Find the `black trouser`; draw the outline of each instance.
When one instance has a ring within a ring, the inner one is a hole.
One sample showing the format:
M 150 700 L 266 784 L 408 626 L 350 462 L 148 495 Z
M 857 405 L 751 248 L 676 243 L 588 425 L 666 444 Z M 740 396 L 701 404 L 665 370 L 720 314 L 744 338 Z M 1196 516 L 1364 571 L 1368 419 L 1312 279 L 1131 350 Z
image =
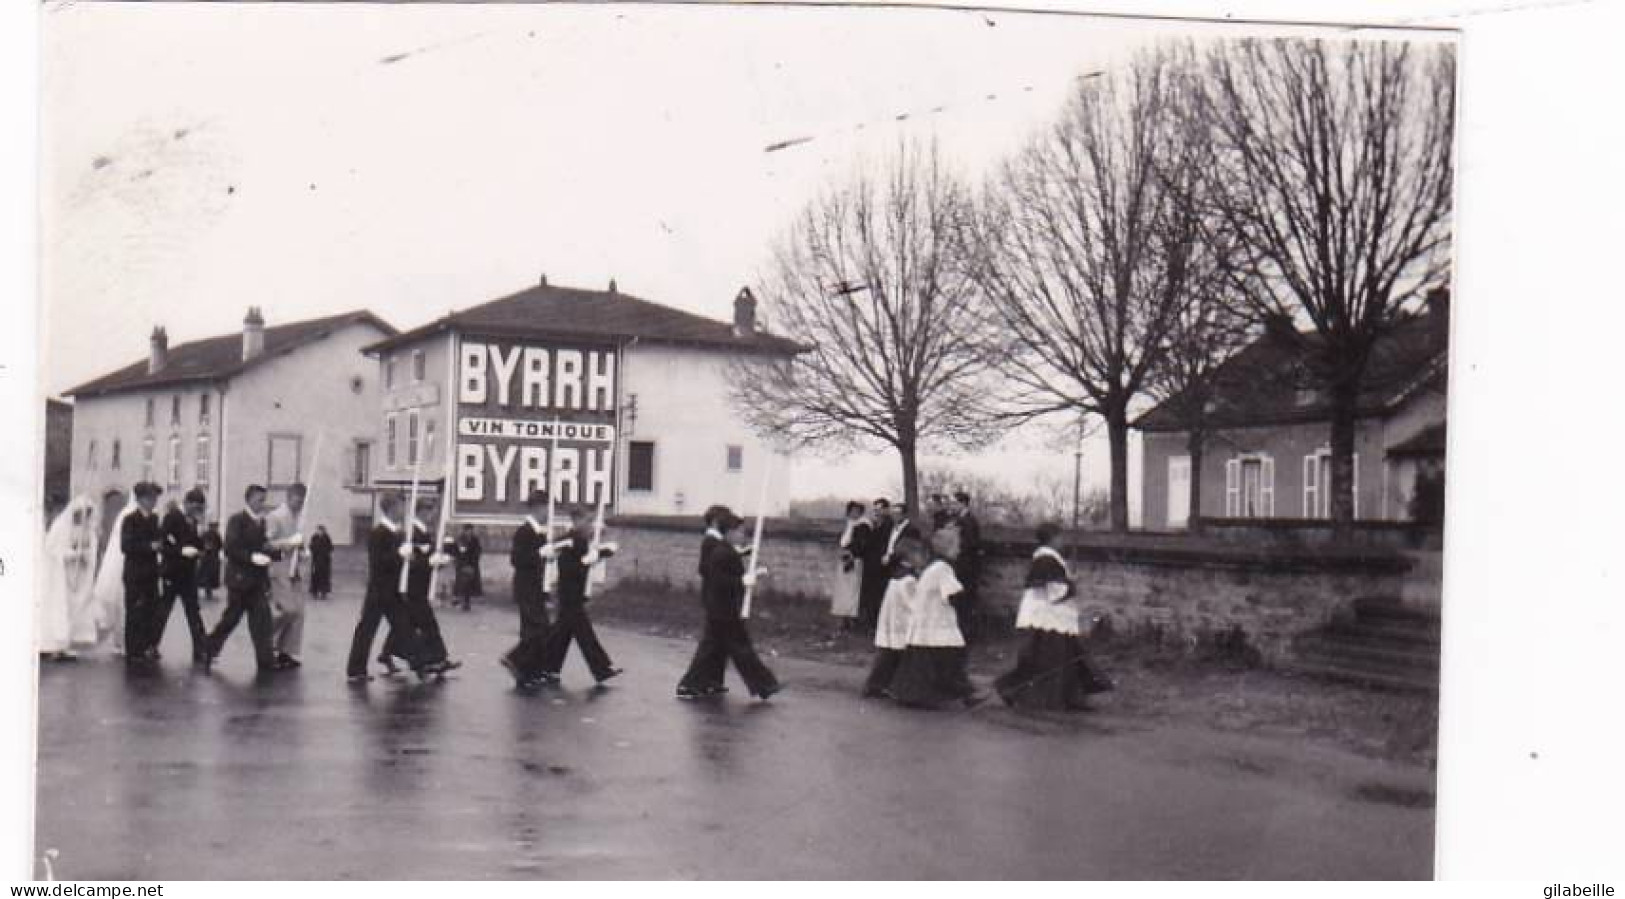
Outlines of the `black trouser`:
M 222 652 L 224 644 L 245 614 L 258 668 L 263 671 L 273 669 L 272 632 L 273 622 L 270 608 L 268 584 L 260 584 L 245 588 L 227 588 L 228 605 L 215 629 L 208 637 L 208 649 L 211 656 L 217 656 Z
M 366 674 L 371 647 L 381 621 L 387 621 L 390 628 L 389 640 L 395 641 L 394 653 L 405 660 L 415 669 L 424 663 L 416 633 L 402 600 L 394 591 L 379 591 L 369 590 L 365 597 L 360 618 L 355 629 L 347 662 L 347 676 L 362 676 Z
M 561 668 L 573 640 L 579 648 L 584 660 L 595 679 L 603 680 L 613 668 L 613 663 L 598 639 L 584 605 L 573 603 L 561 603 L 558 618 L 543 642 L 537 662 L 541 671 L 557 674 Z
M 393 656 L 410 662 L 412 657 L 408 635 L 416 637 L 416 649 L 425 661 L 438 662 L 448 659 L 448 651 L 438 626 L 438 620 L 426 595 L 409 594 L 402 604 L 407 630 L 403 631 L 397 627 L 393 619 L 382 649 L 383 656 Z
M 520 620 L 520 637 L 521 641 L 534 637 L 539 639 L 544 638 L 549 629 L 549 620 L 546 606 L 547 594 L 530 578 L 521 579 L 516 577 L 513 583 L 513 598 L 519 612 Z
M 708 619 L 694 658 L 678 686 L 699 692 L 722 685 L 727 663 L 730 659 L 751 693 L 757 696 L 777 688 L 778 682 L 772 671 L 761 661 L 754 648 L 744 621 L 736 616 L 723 619 Z
M 885 566 L 878 562 L 872 563 L 866 562 L 860 584 L 859 611 L 859 619 L 865 629 L 872 631 L 877 623 L 879 613 L 889 581 L 885 571 Z
M 159 590 L 157 578 L 124 582 L 125 595 L 124 646 L 127 660 L 138 660 L 148 648 L 147 638 L 151 628 L 150 623 L 159 601 Z
M 201 613 L 195 581 L 181 579 L 165 580 L 165 587 L 150 619 L 146 646 L 155 649 L 159 648 L 175 603 L 178 599 L 185 615 L 191 640 L 193 659 L 201 659 L 208 651 L 208 637 Z

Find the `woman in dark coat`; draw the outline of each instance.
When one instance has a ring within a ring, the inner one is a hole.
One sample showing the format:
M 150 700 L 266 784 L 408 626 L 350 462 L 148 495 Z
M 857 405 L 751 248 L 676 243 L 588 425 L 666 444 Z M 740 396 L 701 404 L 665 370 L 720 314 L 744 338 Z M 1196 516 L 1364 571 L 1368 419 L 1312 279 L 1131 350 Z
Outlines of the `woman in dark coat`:
M 218 522 L 210 522 L 202 538 L 202 554 L 198 562 L 197 575 L 197 585 L 202 592 L 204 600 L 212 602 L 214 598 L 214 591 L 221 586 L 221 556 L 223 549 L 223 540 L 218 528 Z
M 309 591 L 312 597 L 319 600 L 329 598 L 331 593 L 333 541 L 323 526 L 318 525 L 315 533 L 310 539 L 307 547 L 311 556 L 312 562 Z
M 459 606 L 466 611 L 471 609 L 472 598 L 483 596 L 481 564 L 482 546 L 472 525 L 464 524 L 451 554 L 455 561 L 455 573 L 453 587 L 453 606 Z

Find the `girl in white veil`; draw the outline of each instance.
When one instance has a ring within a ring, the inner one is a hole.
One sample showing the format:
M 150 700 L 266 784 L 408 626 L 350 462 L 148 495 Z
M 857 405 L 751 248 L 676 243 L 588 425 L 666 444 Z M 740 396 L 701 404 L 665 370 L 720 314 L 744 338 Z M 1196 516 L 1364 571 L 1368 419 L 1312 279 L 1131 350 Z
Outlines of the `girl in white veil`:
M 104 635 L 110 635 L 115 654 L 123 655 L 124 617 L 123 553 L 120 538 L 124 518 L 138 507 L 133 491 L 129 491 L 127 504 L 114 519 L 94 586 L 94 605 L 96 610 L 98 627 Z
M 98 638 L 98 614 L 94 592 L 100 515 L 97 505 L 90 497 L 82 495 L 73 500 L 59 515 L 48 531 L 44 543 L 37 639 L 39 652 L 54 660 L 74 659 L 73 648 L 94 645 Z

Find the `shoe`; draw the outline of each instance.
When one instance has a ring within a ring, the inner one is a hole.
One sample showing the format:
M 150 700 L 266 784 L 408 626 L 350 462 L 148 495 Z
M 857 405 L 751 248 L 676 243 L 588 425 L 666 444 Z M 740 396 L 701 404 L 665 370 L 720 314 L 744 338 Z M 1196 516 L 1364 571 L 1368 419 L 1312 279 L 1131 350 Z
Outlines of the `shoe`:
M 759 700 L 764 702 L 768 700 L 774 695 L 783 690 L 783 684 L 775 684 L 764 689 L 756 694 Z
M 439 662 L 439 671 L 442 673 L 462 667 L 463 661 L 448 658 Z
M 303 665 L 297 658 L 285 653 L 279 653 L 275 660 L 274 667 L 280 670 L 289 670 L 298 668 Z
M 692 700 L 700 698 L 706 694 L 686 686 L 679 686 L 676 690 L 675 695 L 678 700 Z
M 528 684 L 528 680 L 519 670 L 515 663 L 508 656 L 503 656 L 499 658 L 499 662 L 509 673 L 513 677 L 516 687 L 521 688 L 525 688 Z
M 381 655 L 376 659 L 385 669 L 386 674 L 393 676 L 400 672 L 399 668 L 392 657 L 387 655 Z
M 373 680 L 371 674 L 361 674 L 349 675 L 346 680 L 348 684 L 354 685 L 359 684 L 364 684 Z
M 624 669 L 616 667 L 610 667 L 603 675 L 596 678 L 598 683 L 603 683 L 624 673 Z
M 723 685 L 716 685 L 702 689 L 702 695 L 709 696 L 719 696 L 729 693 L 729 688 Z
M 962 699 L 964 707 L 969 708 L 973 708 L 983 703 L 989 698 L 989 694 L 982 692 L 974 692 Z

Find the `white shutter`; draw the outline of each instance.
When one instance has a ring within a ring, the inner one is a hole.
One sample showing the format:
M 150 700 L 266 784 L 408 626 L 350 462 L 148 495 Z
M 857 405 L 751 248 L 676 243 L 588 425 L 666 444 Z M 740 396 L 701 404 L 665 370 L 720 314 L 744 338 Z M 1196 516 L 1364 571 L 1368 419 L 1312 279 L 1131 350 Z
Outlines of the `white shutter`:
M 1271 518 L 1275 517 L 1274 462 L 1273 457 L 1265 455 L 1261 458 L 1260 495 L 1260 502 L 1262 517 Z
M 1305 519 L 1311 519 L 1316 517 L 1317 509 L 1318 482 L 1318 458 L 1315 454 L 1305 455 L 1303 462 L 1303 509 L 1302 514 Z
M 1225 462 L 1226 493 L 1225 498 L 1225 513 L 1227 517 L 1235 518 L 1240 516 L 1240 486 L 1241 476 L 1239 459 L 1233 458 Z

